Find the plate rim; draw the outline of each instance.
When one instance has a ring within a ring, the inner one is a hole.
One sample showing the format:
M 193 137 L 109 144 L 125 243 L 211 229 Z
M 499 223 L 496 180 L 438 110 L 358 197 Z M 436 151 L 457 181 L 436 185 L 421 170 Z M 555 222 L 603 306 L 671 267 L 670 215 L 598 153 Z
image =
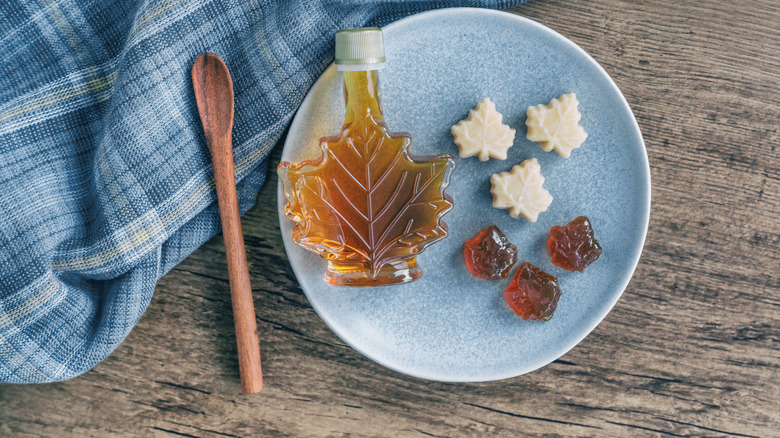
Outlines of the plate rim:
M 403 369 L 377 359 L 346 339 L 322 313 L 300 281 L 299 269 L 290 260 L 290 250 L 298 246 L 285 238 L 280 226 L 280 232 L 288 261 L 298 282 L 307 299 L 319 317 L 337 337 L 363 356 L 384 367 L 405 375 L 421 379 L 449 383 L 469 383 L 497 381 L 521 376 L 539 369 L 564 356 L 587 337 L 606 317 L 612 310 L 627 288 L 636 271 L 647 239 L 652 199 L 652 183 L 647 148 L 635 115 L 624 95 L 608 72 L 589 54 L 578 45 L 563 35 L 552 29 L 527 17 L 507 12 L 481 8 L 459 7 L 438 9 L 419 13 L 398 20 L 381 27 L 384 32 L 414 21 L 443 15 L 470 14 L 506 18 L 518 21 L 523 26 L 531 26 L 548 34 L 585 57 L 593 65 L 607 81 L 608 85 L 616 91 L 624 110 L 630 115 L 631 125 L 639 141 L 640 148 L 644 153 L 640 154 L 642 174 L 637 180 L 641 180 L 645 186 L 640 225 L 641 238 L 633 252 L 633 256 L 630 262 L 631 268 L 619 283 L 618 291 L 595 317 L 588 320 L 589 324 L 571 341 L 556 348 L 550 360 L 542 360 L 532 366 L 519 367 L 511 372 L 500 373 L 482 378 L 448 378 L 433 373 L 417 372 Z M 316 88 L 330 70 L 335 69 L 335 64 L 331 63 L 320 75 L 311 87 L 295 113 L 288 132 L 292 132 L 303 122 L 298 116 L 300 109 L 308 105 L 313 98 L 312 90 Z M 284 207 L 286 201 L 281 184 L 277 186 L 277 211 L 280 224 L 289 220 L 284 214 Z M 282 148 L 282 155 L 287 148 L 290 137 L 288 135 Z

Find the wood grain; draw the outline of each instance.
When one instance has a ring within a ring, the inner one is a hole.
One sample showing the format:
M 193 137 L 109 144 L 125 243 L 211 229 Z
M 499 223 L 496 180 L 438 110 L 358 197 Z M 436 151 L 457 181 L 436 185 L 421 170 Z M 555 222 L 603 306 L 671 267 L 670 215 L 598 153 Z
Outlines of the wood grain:
M 214 53 L 204 53 L 197 58 L 193 65 L 191 73 L 194 92 L 207 146 L 211 154 L 228 271 L 242 393 L 249 394 L 260 392 L 263 386 L 257 324 L 241 222 L 235 177 L 232 136 L 234 113 L 234 97 L 232 79 L 224 62 Z
M 0 436 L 20 437 L 147 436 L 171 437 L 328 436 L 711 436 L 760 437 L 780 436 L 780 273 L 780 159 L 778 155 L 780 10 L 774 0 L 720 1 L 539 0 L 513 9 L 562 33 L 587 50 L 613 77 L 634 110 L 646 140 L 652 172 L 653 198 L 650 228 L 642 260 L 625 294 L 607 318 L 580 344 L 556 362 L 533 373 L 504 381 L 474 384 L 447 384 L 418 380 L 390 371 L 361 356 L 338 339 L 315 314 L 294 278 L 280 240 L 275 202 L 276 182 L 272 172 L 255 208 L 243 218 L 259 328 L 264 346 L 266 388 L 260 396 L 240 395 L 222 238 L 213 238 L 160 281 L 151 305 L 137 327 L 111 357 L 83 376 L 63 383 L 32 386 L 0 386 Z

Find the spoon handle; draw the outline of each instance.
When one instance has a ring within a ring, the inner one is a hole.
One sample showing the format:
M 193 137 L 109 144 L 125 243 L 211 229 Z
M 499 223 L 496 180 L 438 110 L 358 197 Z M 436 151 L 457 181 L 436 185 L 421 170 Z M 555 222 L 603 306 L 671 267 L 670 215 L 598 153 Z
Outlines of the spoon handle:
M 259 340 L 239 211 L 235 180 L 234 164 L 232 150 L 232 131 L 234 107 L 232 81 L 226 66 L 216 54 L 204 53 L 195 62 L 192 69 L 193 86 L 195 90 L 197 104 L 208 147 L 211 153 L 216 184 L 216 188 L 226 252 L 237 344 L 241 386 L 243 394 L 252 394 L 262 390 L 263 384 L 259 346 Z

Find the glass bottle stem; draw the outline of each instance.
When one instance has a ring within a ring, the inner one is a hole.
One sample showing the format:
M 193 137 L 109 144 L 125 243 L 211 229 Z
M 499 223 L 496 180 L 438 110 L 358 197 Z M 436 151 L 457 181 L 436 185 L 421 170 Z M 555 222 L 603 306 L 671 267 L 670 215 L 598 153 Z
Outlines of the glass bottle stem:
M 367 71 L 343 71 L 344 90 L 346 106 L 344 123 L 345 125 L 369 115 L 373 117 L 376 122 L 384 122 L 381 106 L 378 70 L 369 70 Z

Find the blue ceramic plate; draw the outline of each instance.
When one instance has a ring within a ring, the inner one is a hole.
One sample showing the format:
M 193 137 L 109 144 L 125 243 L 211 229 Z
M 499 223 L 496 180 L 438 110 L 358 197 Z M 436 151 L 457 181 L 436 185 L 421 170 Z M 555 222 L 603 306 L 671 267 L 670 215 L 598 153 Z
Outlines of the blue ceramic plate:
M 606 316 L 626 287 L 638 262 L 647 230 L 650 201 L 650 183 L 648 159 L 640 131 L 627 102 L 606 72 L 584 51 L 563 36 L 531 20 L 506 13 L 477 9 L 445 9 L 409 17 L 384 27 L 387 65 L 380 75 L 386 121 L 391 130 L 412 133 L 411 153 L 421 155 L 444 153 L 458 155 L 449 129 L 483 98 L 490 97 L 504 116 L 504 122 L 518 131 L 506 161 L 458 158 L 448 193 L 454 198 L 455 208 L 443 218 L 449 227 L 449 237 L 429 247 L 417 260 L 425 272 L 420 280 L 400 286 L 365 288 L 331 287 L 322 282 L 327 262 L 291 242 L 292 222 L 281 213 L 285 200 L 279 191 L 281 231 L 292 267 L 313 308 L 337 335 L 364 355 L 389 368 L 415 377 L 451 382 L 496 380 L 520 375 L 546 365 L 574 347 Z M 546 322 L 522 321 L 506 304 L 503 293 L 510 280 L 489 282 L 473 278 L 464 265 L 463 243 L 490 224 L 497 224 L 519 248 L 519 260 L 533 263 L 559 279 L 563 293 L 553 318 Z M 319 156 L 318 138 L 338 133 L 344 113 L 341 77 L 332 65 L 313 86 L 293 121 L 281 159 L 293 161 Z M 567 160 L 526 140 L 525 115 L 528 106 L 545 103 L 566 92 L 575 92 L 580 100 L 581 122 L 588 134 L 587 142 Z M 535 224 L 509 217 L 506 210 L 492 209 L 489 177 L 533 156 L 538 159 L 554 202 Z M 583 214 L 589 217 L 605 253 L 583 273 L 565 271 L 551 264 L 546 242 L 550 227 L 566 223 Z

